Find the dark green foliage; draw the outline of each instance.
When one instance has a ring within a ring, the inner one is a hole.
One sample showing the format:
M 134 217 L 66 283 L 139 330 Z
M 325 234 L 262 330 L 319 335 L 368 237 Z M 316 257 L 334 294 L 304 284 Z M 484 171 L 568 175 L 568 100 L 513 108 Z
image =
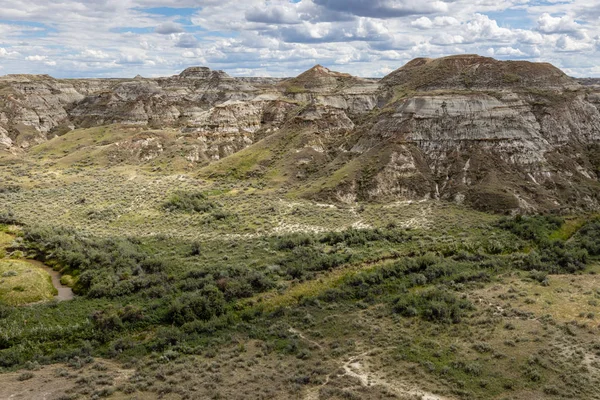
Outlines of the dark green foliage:
M 341 232 L 331 232 L 323 235 L 319 240 L 322 243 L 333 245 L 344 243 L 347 246 L 363 245 L 369 242 L 382 241 L 386 241 L 392 243 L 401 243 L 410 239 L 410 236 L 403 230 L 395 228 L 385 229 L 370 229 L 360 230 L 352 228 Z
M 196 241 L 192 242 L 190 250 L 190 256 L 197 256 L 201 254 L 202 250 L 202 246 L 200 242 Z
M 537 216 L 529 217 L 518 215 L 513 218 L 501 218 L 497 225 L 502 228 L 510 231 L 521 238 L 527 240 L 531 240 L 537 243 L 547 240 L 548 237 L 551 232 L 560 228 L 564 222 L 564 220 L 555 216 Z
M 534 280 L 545 285 L 549 284 L 548 283 L 548 273 L 544 271 L 541 271 L 533 270 L 529 273 L 529 277 Z
M 600 219 L 598 218 L 591 221 L 582 227 L 579 231 L 574 238 L 575 242 L 583 249 L 585 249 L 590 256 L 600 256 Z
M 419 316 L 426 320 L 435 322 L 448 323 L 456 323 L 460 322 L 465 310 L 472 309 L 472 304 L 466 299 L 460 298 L 446 289 L 432 288 L 419 293 L 399 296 L 393 303 L 393 311 L 407 317 Z
M 0 303 L 0 320 L 1 320 L 8 317 L 11 313 L 12 311 L 12 307 L 9 306 L 4 304 Z
M 164 210 L 172 212 L 184 212 L 189 213 L 196 212 L 205 213 L 217 208 L 216 204 L 208 200 L 208 198 L 203 192 L 191 192 L 177 191 L 165 202 L 164 202 L 162 206 Z
M 581 240 L 567 243 L 563 240 L 550 238 L 552 232 L 560 229 L 564 221 L 558 217 L 550 216 L 522 217 L 518 216 L 514 218 L 504 218 L 499 223 L 500 227 L 510 231 L 521 238 L 532 242 L 537 248 L 524 255 L 518 254 L 513 255 L 514 266 L 529 271 L 543 271 L 551 273 L 572 273 L 583 270 L 588 260 L 588 249 L 595 250 L 595 238 L 599 231 L 594 223 L 588 223 L 577 236 Z
M 312 247 L 297 247 L 292 250 L 290 254 L 283 259 L 280 263 L 284 268 L 286 274 L 293 278 L 300 278 L 308 272 L 327 271 L 351 261 L 351 253 L 337 252 L 328 253 Z
M 383 229 L 379 228 L 375 229 L 358 229 L 352 228 L 339 232 L 331 232 L 318 235 L 312 235 L 304 233 L 295 233 L 278 238 L 275 247 L 280 250 L 291 250 L 298 247 L 309 247 L 319 243 L 331 246 L 340 245 L 344 245 L 347 247 L 361 246 L 371 242 L 403 243 L 408 241 L 412 238 L 406 231 L 393 227 Z
M 288 235 L 279 239 L 276 244 L 277 249 L 282 250 L 292 250 L 297 247 L 303 247 L 310 246 L 314 244 L 314 239 L 312 235 L 301 233 L 297 233 Z
M 191 293 L 187 293 L 173 300 L 169 309 L 168 316 L 168 321 L 180 325 L 199 319 L 205 321 L 210 319 L 215 316 L 219 316 L 225 312 L 225 300 L 224 296 L 220 290 L 214 286 L 205 286 L 202 290 Z

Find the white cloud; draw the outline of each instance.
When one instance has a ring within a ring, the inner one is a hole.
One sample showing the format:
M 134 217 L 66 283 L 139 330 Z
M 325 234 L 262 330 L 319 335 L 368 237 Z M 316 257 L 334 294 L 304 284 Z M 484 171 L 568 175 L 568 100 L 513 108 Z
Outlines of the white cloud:
M 565 33 L 574 33 L 580 31 L 581 27 L 578 23 L 574 21 L 572 17 L 567 15 L 560 17 L 553 17 L 548 13 L 544 13 L 537 19 L 538 25 L 537 29 L 541 32 L 548 34 Z
M 465 38 L 463 36 L 459 35 L 455 35 L 444 33 L 443 33 L 431 39 L 431 43 L 433 44 L 446 46 L 449 45 L 461 44 L 465 42 Z
M 523 57 L 527 55 L 524 52 L 517 48 L 509 47 L 503 47 L 496 49 L 497 50 L 492 49 L 492 55 L 501 56 Z
M 573 39 L 567 35 L 563 35 L 556 41 L 556 47 L 558 51 L 565 52 L 578 52 L 591 50 L 593 48 L 593 44 L 580 41 Z
M 509 41 L 514 37 L 514 33 L 510 29 L 499 27 L 496 21 L 490 18 L 486 15 L 479 14 L 475 14 L 473 18 L 466 24 L 466 31 L 472 40 L 479 41 L 485 40 L 488 41 Z
M 79 54 L 83 58 L 93 59 L 100 60 L 110 58 L 110 55 L 105 52 L 101 50 L 90 49 L 86 49 Z
M 0 47 L 0 57 L 4 57 L 19 56 L 20 54 L 18 52 L 12 51 L 7 50 L 6 48 Z
M 496 57 L 512 57 L 551 62 L 574 73 L 589 74 L 593 70 L 588 66 L 600 64 L 600 45 L 599 0 L 575 0 L 535 2 L 524 0 L 449 0 L 428 2 L 421 0 L 302 0 L 293 3 L 288 0 L 107 0 L 100 1 L 72 0 L 51 1 L 43 0 L 4 0 L 0 9 L 0 25 L 0 56 L 5 73 L 44 73 L 49 71 L 66 76 L 131 76 L 140 73 L 146 76 L 171 75 L 190 65 L 203 65 L 237 74 L 266 74 L 280 76 L 294 75 L 318 62 L 351 73 L 371 76 L 384 74 L 384 68 L 396 69 L 414 57 L 434 57 L 456 53 L 488 53 L 489 48 Z M 193 15 L 164 15 L 143 11 L 149 7 L 196 7 Z M 534 28 L 522 21 L 534 21 Z
M 411 22 L 411 26 L 413 26 L 419 29 L 430 29 L 434 27 L 455 26 L 461 25 L 460 23 L 456 18 L 449 16 L 437 16 L 432 20 L 425 16 L 417 19 Z
M 245 12 L 245 16 L 246 20 L 253 22 L 271 24 L 296 24 L 301 22 L 301 20 L 297 10 L 293 8 L 293 4 L 289 4 L 285 6 L 277 6 L 255 7 Z
M 421 17 L 411 22 L 411 25 L 417 28 L 422 29 L 429 29 L 433 27 L 433 21 L 427 17 Z
M 27 56 L 25 59 L 29 61 L 43 61 L 47 59 L 47 56 L 39 55 L 34 55 L 30 56 Z
M 517 36 L 517 40 L 519 43 L 532 44 L 543 44 L 546 40 L 543 35 L 538 32 L 536 32 L 529 30 L 517 30 L 516 34 Z

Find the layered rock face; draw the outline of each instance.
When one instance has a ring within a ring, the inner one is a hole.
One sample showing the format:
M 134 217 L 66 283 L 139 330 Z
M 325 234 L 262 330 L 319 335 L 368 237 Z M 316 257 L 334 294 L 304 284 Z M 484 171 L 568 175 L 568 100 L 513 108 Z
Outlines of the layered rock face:
M 295 186 L 300 194 L 337 201 L 383 201 L 439 199 L 468 204 L 480 209 L 504 212 L 550 210 L 600 209 L 600 86 L 596 79 L 574 80 L 550 64 L 495 60 L 470 54 L 434 59 L 415 59 L 381 80 L 358 78 L 317 66 L 295 78 L 232 78 L 223 72 L 201 67 L 190 68 L 175 77 L 161 78 L 59 80 L 46 76 L 6 76 L 0 78 L 0 147 L 18 152 L 75 128 L 112 124 L 177 129 L 181 140 L 185 142 L 185 159 L 192 164 L 227 163 L 227 157 L 252 146 L 280 146 L 267 151 L 279 157 L 262 161 L 260 168 L 288 171 L 273 184 Z M 148 133 L 117 145 L 138 154 L 139 162 L 151 160 L 174 144 Z
M 471 204 L 483 209 L 508 211 L 518 209 L 530 210 L 571 208 L 598 209 L 600 205 L 598 150 L 600 142 L 600 114 L 597 107 L 597 94 L 589 91 L 551 65 L 522 62 L 503 62 L 476 56 L 458 56 L 434 60 L 418 59 L 401 68 L 382 80 L 382 92 L 389 99 L 388 112 L 377 118 L 369 132 L 362 136 L 352 150 L 361 153 L 380 146 L 397 149 L 388 156 L 384 167 L 363 185 L 362 197 L 370 199 L 385 197 L 428 198 L 442 198 Z
M 0 78 L 0 147 L 14 151 L 36 145 L 72 129 L 114 124 L 130 125 L 154 128 L 181 128 L 182 136 L 195 141 L 187 157 L 192 162 L 206 162 L 221 159 L 255 143 L 255 133 L 262 130 L 261 137 L 270 132 L 274 132 L 292 117 L 291 113 L 303 103 L 319 103 L 335 110 L 347 110 L 358 113 L 375 108 L 377 87 L 376 82 L 342 75 L 353 82 L 339 85 L 334 77 L 341 75 L 319 66 L 304 74 L 308 82 L 314 73 L 326 79 L 317 85 L 314 91 L 303 90 L 299 93 L 287 90 L 288 80 L 273 78 L 233 78 L 222 72 L 203 67 L 188 68 L 176 77 L 148 79 L 138 76 L 131 80 L 123 79 L 58 80 L 47 76 L 19 76 L 11 75 Z

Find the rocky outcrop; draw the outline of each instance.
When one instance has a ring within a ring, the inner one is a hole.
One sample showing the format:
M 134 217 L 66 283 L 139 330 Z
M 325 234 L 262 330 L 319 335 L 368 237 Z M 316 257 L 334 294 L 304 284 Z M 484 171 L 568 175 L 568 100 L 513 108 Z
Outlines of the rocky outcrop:
M 600 115 L 597 105 L 597 94 L 584 89 L 576 82 L 551 65 L 519 62 L 503 62 L 477 56 L 459 56 L 433 60 L 418 58 L 382 80 L 381 94 L 389 99 L 385 112 L 370 120 L 371 127 L 361 136 L 350 150 L 364 159 L 361 164 L 369 164 L 369 154 L 377 154 L 377 167 L 340 183 L 336 192 L 338 198 L 349 198 L 347 191 L 354 191 L 357 199 L 370 200 L 398 199 L 409 200 L 440 198 L 461 203 L 465 202 L 480 209 L 508 212 L 520 210 L 600 209 L 600 177 L 596 153 L 600 144 Z

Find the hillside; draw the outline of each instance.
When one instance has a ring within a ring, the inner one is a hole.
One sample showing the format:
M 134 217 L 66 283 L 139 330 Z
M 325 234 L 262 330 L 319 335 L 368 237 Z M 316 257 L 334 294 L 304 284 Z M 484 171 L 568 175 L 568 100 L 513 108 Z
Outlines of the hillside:
M 379 81 L 358 78 L 317 66 L 294 78 L 283 80 L 240 79 L 196 66 L 170 78 L 121 80 L 56 80 L 47 76 L 3 76 L 0 106 L 0 145 L 15 155 L 30 151 L 43 156 L 48 148 L 70 140 L 72 129 L 121 124 L 132 134 L 93 143 L 93 152 L 114 165 L 120 163 L 142 165 L 163 170 L 199 170 L 199 176 L 212 179 L 247 178 L 263 180 L 294 195 L 337 202 L 442 199 L 490 211 L 503 212 L 547 210 L 566 212 L 599 209 L 599 184 L 600 96 L 593 85 L 582 85 L 549 64 L 498 60 L 470 54 L 436 59 L 415 59 Z M 65 153 L 62 162 L 81 162 L 80 156 Z

